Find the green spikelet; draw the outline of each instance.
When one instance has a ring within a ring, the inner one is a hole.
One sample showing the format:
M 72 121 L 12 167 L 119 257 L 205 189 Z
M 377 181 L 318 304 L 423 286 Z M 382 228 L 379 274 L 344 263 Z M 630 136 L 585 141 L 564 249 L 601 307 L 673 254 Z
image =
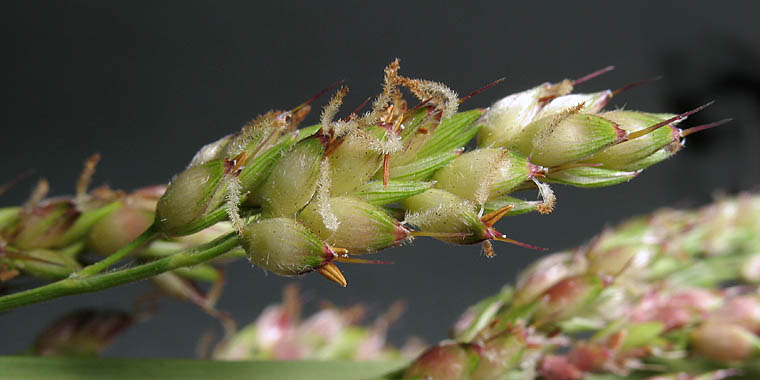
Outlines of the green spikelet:
M 289 218 L 273 218 L 251 223 L 244 229 L 243 238 L 243 246 L 251 263 L 274 273 L 285 276 L 297 275 L 312 271 L 324 265 L 333 259 L 335 255 L 329 247 L 308 229 L 296 220 Z
M 464 199 L 481 204 L 490 199 L 509 193 L 519 185 L 533 177 L 541 168 L 530 163 L 521 155 L 502 149 L 487 148 L 474 150 L 459 156 L 448 165 L 439 170 L 433 178 L 437 182 L 436 187 L 450 192 Z
M 335 196 L 349 194 L 373 177 L 383 164 L 383 150 L 380 139 L 362 131 L 356 131 L 346 136 L 337 148 L 328 155 L 328 161 L 330 166 L 331 194 Z
M 355 189 L 353 196 L 375 205 L 383 205 L 400 201 L 411 196 L 419 194 L 429 189 L 433 186 L 434 182 L 406 181 L 391 181 L 387 184 L 384 184 L 380 181 L 372 181 L 364 184 Z
M 477 143 L 479 147 L 508 147 L 525 126 L 534 120 L 541 108 L 540 99 L 547 93 L 548 83 L 522 92 L 508 96 L 500 100 L 493 104 L 485 115 L 483 126 L 477 136 Z
M 254 198 L 259 200 L 266 215 L 276 217 L 283 216 L 292 217 L 309 202 L 316 190 L 320 167 L 326 147 L 320 138 L 315 137 L 303 140 L 297 144 L 280 159 L 274 167 L 269 177 L 262 187 L 254 194 Z
M 156 210 L 156 224 L 163 233 L 169 236 L 180 236 L 196 232 L 199 228 L 196 224 L 198 220 L 214 211 L 223 204 L 227 183 L 223 179 L 227 173 L 228 166 L 224 160 L 214 160 L 204 164 L 188 168 L 174 178 L 159 201 Z
M 369 203 L 352 197 L 343 196 L 330 198 L 324 202 L 313 202 L 299 214 L 298 219 L 319 237 L 332 246 L 344 248 L 353 253 L 371 253 L 397 245 L 410 236 L 410 232 L 398 222 L 385 213 L 382 209 Z M 335 217 L 333 225 L 327 226 L 323 214 L 328 211 Z
M 626 133 L 615 123 L 597 115 L 574 113 L 574 110 L 562 114 L 550 116 L 534 121 L 525 127 L 514 140 L 513 147 L 520 153 L 526 156 L 535 164 L 547 167 L 552 167 L 578 161 L 622 140 Z
M 436 189 L 431 189 L 423 193 L 410 197 L 402 201 L 402 204 L 407 211 L 406 220 L 409 224 L 417 226 L 421 231 L 447 234 L 451 236 L 441 236 L 436 238 L 443 241 L 456 244 L 473 244 L 488 239 L 488 227 L 481 222 L 474 209 L 474 205 L 444 190 Z
M 623 170 L 633 163 L 645 159 L 672 142 L 680 139 L 677 130 L 669 125 L 658 129 L 641 137 L 609 147 L 584 160 L 586 162 L 602 164 L 602 168 Z M 617 123 L 619 127 L 629 133 L 639 131 L 675 116 L 668 114 L 651 114 L 640 112 L 620 110 L 600 113 L 600 116 Z

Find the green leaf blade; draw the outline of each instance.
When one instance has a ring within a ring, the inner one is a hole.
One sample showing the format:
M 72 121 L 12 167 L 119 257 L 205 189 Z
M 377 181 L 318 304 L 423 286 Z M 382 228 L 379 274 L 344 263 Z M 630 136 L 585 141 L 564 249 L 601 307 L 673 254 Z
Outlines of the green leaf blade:
M 350 380 L 373 379 L 403 368 L 407 363 L 402 360 L 357 362 L 345 361 L 223 361 L 180 359 L 126 359 L 104 358 L 54 358 L 11 356 L 0 357 L 0 379 L 23 379 L 27 380 L 46 379 L 86 380 L 159 379 L 176 379 L 193 380 L 220 379 L 233 380 L 238 379 L 297 380 L 301 379 L 320 380 Z

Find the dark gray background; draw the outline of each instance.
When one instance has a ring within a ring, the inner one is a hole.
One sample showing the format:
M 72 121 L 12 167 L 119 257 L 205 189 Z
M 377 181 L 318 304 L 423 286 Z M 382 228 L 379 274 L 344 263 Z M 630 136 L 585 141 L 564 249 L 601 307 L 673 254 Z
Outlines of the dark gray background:
M 760 9 L 755 2 L 545 2 L 536 7 L 514 2 L 424 3 L 410 2 L 329 2 L 255 4 L 251 2 L 107 2 L 100 1 L 16 2 L 0 5 L 2 36 L 2 115 L 0 183 L 31 167 L 50 180 L 55 194 L 71 193 L 83 160 L 95 151 L 103 154 L 95 182 L 127 189 L 168 181 L 175 172 L 180 171 L 200 146 L 236 129 L 247 120 L 270 109 L 293 107 L 333 81 L 345 79 L 352 90 L 345 106 L 347 111 L 378 91 L 383 67 L 395 57 L 401 58 L 403 74 L 441 81 L 463 94 L 504 75 L 507 81 L 467 103 L 465 108 L 486 106 L 501 96 L 544 82 L 576 77 L 613 63 L 617 70 L 580 87 L 581 92 L 616 87 L 661 74 L 666 78 L 614 98 L 613 105 L 658 112 L 683 112 L 715 98 L 717 104 L 689 120 L 690 126 L 733 116 L 734 123 L 689 138 L 687 149 L 672 159 L 650 169 L 630 183 L 595 191 L 556 187 L 559 208 L 550 216 L 522 216 L 501 221 L 499 228 L 514 238 L 558 250 L 585 242 L 603 227 L 631 215 L 670 205 L 689 206 L 704 203 L 715 193 L 752 189 L 760 183 L 760 72 L 760 30 L 756 23 Z M 254 318 L 265 305 L 278 300 L 284 284 L 297 280 L 312 301 L 327 299 L 339 305 L 362 302 L 378 313 L 399 298 L 408 301 L 408 312 L 390 333 L 396 343 L 412 333 L 433 342 L 443 337 L 459 313 L 468 305 L 513 280 L 516 272 L 541 254 L 513 246 L 497 245 L 498 257 L 486 260 L 478 246 L 456 247 L 421 238 L 415 244 L 386 251 L 377 257 L 396 262 L 388 266 L 343 265 L 350 286 L 344 290 L 314 274 L 289 280 L 264 273 L 242 261 L 229 266 L 229 281 L 219 306 L 244 323 Z M 107 354 L 132 357 L 190 357 L 202 332 L 219 329 L 216 322 L 192 306 L 165 300 L 159 313 L 121 337 Z M 97 293 L 65 298 L 0 315 L 0 354 L 14 353 L 30 344 L 36 331 L 62 313 L 82 306 L 132 307 L 134 298 L 150 289 L 143 283 Z M 26 197 L 34 181 L 28 180 L 0 198 L 2 205 L 18 204 Z

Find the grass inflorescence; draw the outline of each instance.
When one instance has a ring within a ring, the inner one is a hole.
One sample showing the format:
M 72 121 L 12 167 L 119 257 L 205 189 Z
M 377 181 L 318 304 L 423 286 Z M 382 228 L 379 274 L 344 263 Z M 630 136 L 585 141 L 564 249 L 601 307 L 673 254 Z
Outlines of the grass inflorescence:
M 0 210 L 0 276 L 4 281 L 22 274 L 48 279 L 68 280 L 0 298 L 0 310 L 60 296 L 96 290 L 92 283 L 105 280 L 101 274 L 121 259 L 132 258 L 151 270 L 139 271 L 141 278 L 109 272 L 108 282 L 98 283 L 100 288 L 151 277 L 172 269 L 181 279 L 215 281 L 213 263 L 195 263 L 187 269 L 179 253 L 192 254 L 197 246 L 217 238 L 227 246 L 240 246 L 228 255 L 207 244 L 208 260 L 223 261 L 225 257 L 241 256 L 241 247 L 252 264 L 282 276 L 299 275 L 314 271 L 343 286 L 348 283 L 337 263 L 380 263 L 360 257 L 425 236 L 456 244 L 482 244 L 487 257 L 496 255 L 491 240 L 537 249 L 503 234 L 494 227 L 501 218 L 528 212 L 551 213 L 558 199 L 550 185 L 557 183 L 580 187 L 603 187 L 629 181 L 644 169 L 677 153 L 686 135 L 724 122 L 684 129 L 677 126 L 699 109 L 679 114 L 605 109 L 610 99 L 631 86 L 589 93 L 573 93 L 575 86 L 610 69 L 606 68 L 579 79 L 547 83 L 504 97 L 487 109 L 460 110 L 462 103 L 479 91 L 462 98 L 442 83 L 401 76 L 398 59 L 385 68 L 382 90 L 367 107 L 340 116 L 340 107 L 349 90 L 341 85 L 321 112 L 320 124 L 299 128 L 314 98 L 289 110 L 272 110 L 250 121 L 238 131 L 202 147 L 186 167 L 166 186 L 156 186 L 128 193 L 104 188 L 88 189 L 99 155 L 88 160 L 73 197 L 46 198 L 48 185 L 43 180 L 25 205 Z M 106 258 L 87 267 L 80 253 L 88 250 Z M 518 199 L 514 193 L 528 190 L 538 192 L 538 199 Z M 405 90 L 416 98 L 416 104 L 406 102 Z M 171 260 L 171 265 L 155 264 L 154 260 Z

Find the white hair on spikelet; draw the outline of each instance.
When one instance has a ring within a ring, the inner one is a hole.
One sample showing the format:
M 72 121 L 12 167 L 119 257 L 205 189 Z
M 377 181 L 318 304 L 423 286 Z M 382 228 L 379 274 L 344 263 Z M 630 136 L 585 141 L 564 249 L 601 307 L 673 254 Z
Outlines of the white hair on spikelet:
M 543 148 L 542 144 L 555 132 L 559 125 L 573 115 L 580 113 L 586 102 L 581 102 L 575 106 L 564 110 L 555 115 L 547 127 L 534 135 L 532 141 L 532 149 L 528 157 L 529 159 L 532 158 L 536 150 Z
M 329 160 L 323 159 L 321 163 L 317 185 L 316 198 L 317 208 L 318 212 L 322 218 L 323 223 L 328 230 L 335 231 L 339 228 L 340 222 L 332 210 L 330 201 L 330 190 L 331 184 Z
M 239 234 L 242 235 L 244 226 L 239 213 L 239 206 L 242 190 L 242 185 L 239 179 L 233 175 L 228 175 L 227 178 L 228 182 L 225 195 L 226 201 L 226 206 L 228 217 L 232 225 Z
M 441 215 L 455 214 L 452 211 L 460 210 L 461 215 L 473 209 L 473 205 L 469 202 L 463 199 L 462 201 L 449 203 L 440 204 L 433 208 L 427 210 L 416 212 L 408 212 L 405 216 L 404 223 L 411 225 L 423 230 L 433 221 L 440 219 Z

